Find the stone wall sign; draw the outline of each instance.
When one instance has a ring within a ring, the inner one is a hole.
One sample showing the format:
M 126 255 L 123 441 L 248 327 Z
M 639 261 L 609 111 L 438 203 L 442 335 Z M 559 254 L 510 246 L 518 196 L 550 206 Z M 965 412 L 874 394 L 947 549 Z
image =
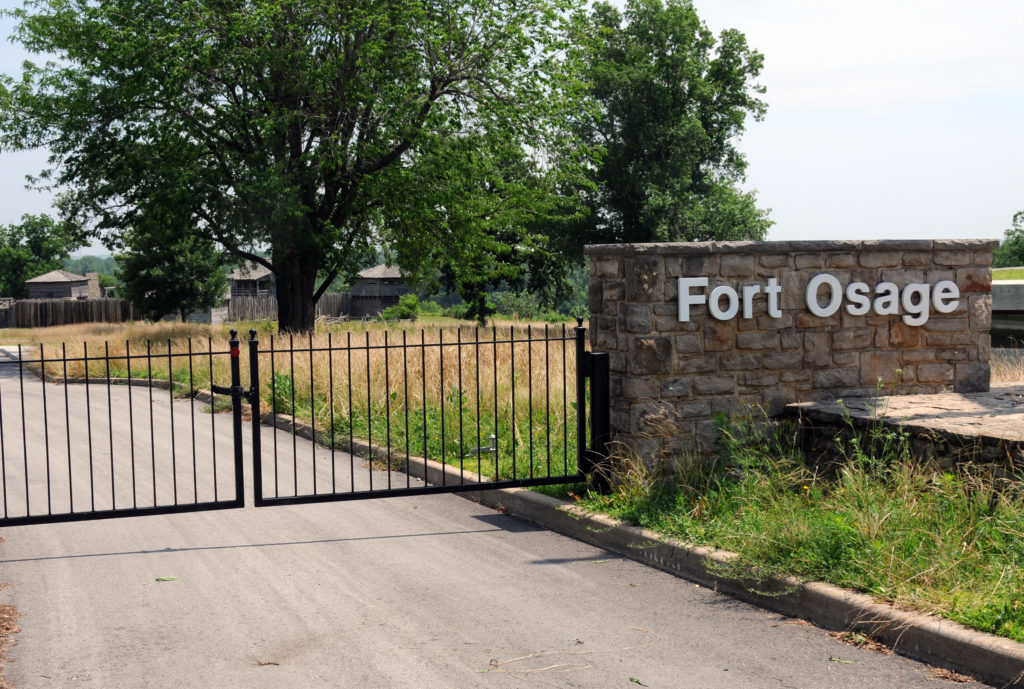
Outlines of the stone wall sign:
M 700 243 L 599 245 L 585 248 L 590 261 L 590 335 L 593 349 L 610 352 L 613 433 L 618 440 L 643 452 L 674 446 L 709 448 L 714 438 L 714 416 L 750 412 L 753 405 L 774 416 L 789 402 L 876 394 L 881 389 L 896 394 L 988 390 L 991 307 L 991 256 L 997 240 L 919 240 L 907 241 L 718 242 Z

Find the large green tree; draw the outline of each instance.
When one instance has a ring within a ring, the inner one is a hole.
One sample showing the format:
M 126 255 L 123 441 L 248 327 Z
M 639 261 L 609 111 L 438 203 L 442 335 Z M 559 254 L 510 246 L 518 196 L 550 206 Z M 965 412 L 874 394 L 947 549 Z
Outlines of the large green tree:
M 994 250 L 993 267 L 1011 267 L 1024 266 L 1024 211 L 1020 211 L 1014 215 L 1012 227 L 1005 231 L 1003 242 Z
M 70 252 L 84 245 L 85 240 L 80 228 L 54 219 L 45 215 L 24 215 L 18 225 L 0 226 L 0 297 L 26 298 L 28 294 L 26 280 L 62 267 L 63 260 L 69 256 Z
M 211 308 L 223 300 L 228 291 L 226 259 L 210 239 L 187 228 L 176 226 L 168 215 L 158 214 L 146 218 L 151 222 L 157 222 L 156 226 L 135 228 L 122 235 L 124 251 L 116 256 L 118 265 L 117 277 L 120 282 L 120 295 L 142 311 L 158 318 L 170 313 L 178 313 L 184 322 L 190 312 Z
M 605 155 L 593 172 L 594 190 L 585 194 L 592 213 L 571 228 L 569 246 L 577 252 L 584 243 L 763 239 L 771 223 L 766 212 L 756 206 L 754 194 L 738 189 L 748 163 L 736 146 L 748 116 L 761 120 L 767 107 L 759 97 L 765 90 L 755 82 L 764 64 L 762 55 L 749 47 L 743 34 L 736 30 L 724 30 L 716 39 L 700 19 L 690 0 L 628 0 L 623 11 L 608 3 L 596 3 L 589 13 L 580 15 L 576 34 L 580 65 L 596 108 L 577 119 L 577 133 L 583 142 L 604 149 Z
M 281 329 L 304 330 L 313 327 L 315 301 L 338 274 L 353 274 L 375 247 L 398 250 L 414 272 L 422 262 L 441 260 L 468 295 L 480 281 L 478 273 L 514 270 L 537 245 L 524 223 L 510 221 L 527 198 L 546 214 L 566 205 L 542 197 L 578 186 L 572 179 L 587 161 L 587 150 L 565 134 L 564 124 L 575 103 L 576 87 L 565 75 L 563 22 L 578 0 L 208 0 L 30 0 L 16 15 L 16 37 L 27 49 L 57 58 L 46 66 L 27 65 L 22 80 L 4 79 L 0 96 L 0 143 L 9 148 L 48 147 L 53 167 L 41 179 L 68 191 L 68 211 L 108 237 L 146 224 L 138 220 L 158 208 L 187 209 L 189 225 L 239 257 L 271 267 L 276 277 Z M 481 163 L 503 159 L 513 149 L 534 176 L 530 194 L 504 183 L 503 166 Z M 514 252 L 495 251 L 496 229 L 511 232 L 500 241 Z M 442 244 L 459 248 L 455 254 L 433 251 Z

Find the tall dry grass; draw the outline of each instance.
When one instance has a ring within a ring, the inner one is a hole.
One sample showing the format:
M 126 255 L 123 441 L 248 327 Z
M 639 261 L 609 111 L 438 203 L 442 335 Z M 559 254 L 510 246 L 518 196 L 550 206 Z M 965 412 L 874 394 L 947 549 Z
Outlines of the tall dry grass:
M 321 441 L 341 447 L 358 438 L 413 454 L 464 463 L 488 475 L 574 473 L 576 452 L 575 353 L 572 330 L 559 325 L 515 325 L 490 328 L 399 325 L 364 323 L 326 326 L 310 336 L 275 336 L 265 324 L 251 324 L 258 341 L 260 407 L 314 426 Z M 173 381 L 178 394 L 186 395 L 213 385 L 230 386 L 228 327 L 193 324 L 161 323 L 123 326 L 88 324 L 49 329 L 31 334 L 35 352 L 50 379 Z M 239 362 L 243 387 L 249 385 L 249 329 L 240 332 Z M 478 447 L 488 447 L 493 433 L 498 452 L 477 452 Z

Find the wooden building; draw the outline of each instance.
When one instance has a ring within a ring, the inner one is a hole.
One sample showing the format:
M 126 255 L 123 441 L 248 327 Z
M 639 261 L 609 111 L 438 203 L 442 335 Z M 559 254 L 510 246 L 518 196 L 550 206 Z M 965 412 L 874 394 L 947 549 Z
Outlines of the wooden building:
M 276 296 L 276 290 L 273 271 L 262 265 L 249 262 L 245 262 L 243 265 L 228 275 L 229 289 L 229 298 L 244 297 L 259 297 Z
M 98 290 L 98 279 L 94 273 L 90 278 L 63 270 L 55 270 L 25 281 L 29 299 L 89 299 L 94 292 Z M 90 282 L 95 282 L 95 286 L 91 286 Z

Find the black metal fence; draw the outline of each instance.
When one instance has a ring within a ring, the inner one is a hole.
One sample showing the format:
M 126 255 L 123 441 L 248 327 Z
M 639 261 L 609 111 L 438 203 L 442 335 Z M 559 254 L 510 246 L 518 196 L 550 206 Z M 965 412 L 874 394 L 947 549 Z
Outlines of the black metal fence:
M 0 487 L 3 525 L 90 519 L 238 507 L 243 505 L 242 455 L 225 417 L 203 412 L 230 404 L 199 384 L 198 379 L 212 380 L 216 360 L 229 356 L 229 350 L 216 350 L 210 342 L 198 353 L 190 341 L 185 352 L 149 343 L 139 352 L 127 343 L 114 355 L 108 343 L 98 352 L 84 344 L 78 353 L 69 354 L 67 347 L 7 348 L 0 356 Z
M 248 478 L 257 506 L 575 482 L 584 481 L 607 451 L 608 415 L 606 355 L 585 352 L 585 328 L 533 328 L 345 332 L 259 342 L 253 330 L 245 347 L 233 335 L 227 350 L 216 349 L 210 340 L 111 347 L 14 349 L 0 359 L 0 488 L 3 499 L 2 525 L 242 507 Z M 246 416 L 252 432 L 243 434 Z

